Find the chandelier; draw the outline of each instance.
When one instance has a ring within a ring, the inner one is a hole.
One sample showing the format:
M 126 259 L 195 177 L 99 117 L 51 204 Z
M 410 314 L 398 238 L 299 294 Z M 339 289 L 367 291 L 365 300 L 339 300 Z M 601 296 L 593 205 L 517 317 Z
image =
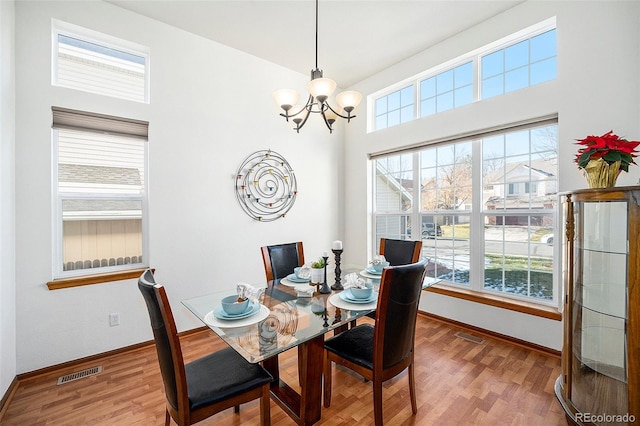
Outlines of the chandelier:
M 291 117 L 297 133 L 302 128 L 311 114 L 320 114 L 329 130 L 332 134 L 334 121 L 339 117 L 349 121 L 356 116 L 351 113 L 360 103 L 362 96 L 358 91 L 345 91 L 336 95 L 336 100 L 340 108 L 335 109 L 329 105 L 328 100 L 337 87 L 335 80 L 323 77 L 323 71 L 318 68 L 318 0 L 316 0 L 315 5 L 316 28 L 315 37 L 316 48 L 315 67 L 311 72 L 311 80 L 308 85 L 309 95 L 307 102 L 304 106 L 297 104 L 300 94 L 294 89 L 280 89 L 272 94 L 277 104 L 285 112 L 280 114 L 288 122 Z

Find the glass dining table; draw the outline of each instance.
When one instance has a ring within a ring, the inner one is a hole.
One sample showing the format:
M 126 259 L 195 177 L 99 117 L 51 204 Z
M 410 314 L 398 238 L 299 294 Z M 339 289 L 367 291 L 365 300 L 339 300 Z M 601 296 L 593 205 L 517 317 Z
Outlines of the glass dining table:
M 251 363 L 261 362 L 274 378 L 271 388 L 272 399 L 299 425 L 312 425 L 321 419 L 322 374 L 324 349 L 324 336 L 327 332 L 345 330 L 349 323 L 375 310 L 377 302 L 377 291 L 380 281 L 379 277 L 364 270 L 350 269 L 343 272 L 342 284 L 346 274 L 356 272 L 375 288 L 370 299 L 356 301 L 349 296 L 348 290 L 335 291 L 325 294 L 315 291 L 311 297 L 298 297 L 297 289 L 310 289 L 309 283 L 297 283 L 287 279 L 271 281 L 254 287 L 265 288 L 257 303 L 247 309 L 252 314 L 241 318 L 228 319 L 220 309 L 221 298 L 237 293 L 234 287 L 185 300 L 181 303 L 228 344 Z M 298 351 L 298 382 L 299 392 L 281 379 L 279 372 L 278 354 L 295 347 Z M 327 281 L 328 285 L 335 283 L 334 274 L 328 274 Z

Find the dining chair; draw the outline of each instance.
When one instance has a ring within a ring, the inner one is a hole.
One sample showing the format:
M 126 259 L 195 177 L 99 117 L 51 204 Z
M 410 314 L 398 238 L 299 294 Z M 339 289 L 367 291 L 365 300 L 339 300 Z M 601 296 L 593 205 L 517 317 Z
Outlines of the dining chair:
M 422 245 L 422 241 L 404 240 L 381 238 L 380 243 L 379 254 L 384 255 L 386 260 L 390 263 L 390 266 L 396 266 L 409 264 L 418 262 L 420 260 Z
M 235 412 L 239 412 L 239 405 L 260 398 L 260 424 L 266 426 L 270 425 L 270 384 L 273 378 L 261 365 L 249 363 L 233 349 L 229 347 L 185 364 L 173 315 L 164 286 L 156 284 L 152 271 L 148 269 L 139 277 L 138 286 L 145 300 L 149 315 L 166 396 L 165 426 L 169 426 L 171 417 L 180 426 L 194 424 L 232 406 Z
M 404 240 L 381 238 L 380 243 L 379 254 L 384 256 L 391 266 L 399 266 L 419 262 L 421 255 L 422 241 Z M 368 318 L 375 318 L 375 311 L 366 315 Z M 351 327 L 355 327 L 357 321 L 352 321 L 350 325 Z
M 294 272 L 294 268 L 300 266 L 304 265 L 304 254 L 302 242 L 290 243 L 266 246 L 261 247 L 261 249 L 266 277 L 267 281 L 277 280 L 281 279 Z
M 332 363 L 346 367 L 361 375 L 367 381 L 371 381 L 373 388 L 374 416 L 376 426 L 383 425 L 382 396 L 382 383 L 396 376 L 408 368 L 408 375 L 411 405 L 413 414 L 417 414 L 417 409 L 414 372 L 414 348 L 416 317 L 423 283 L 426 273 L 427 259 L 416 263 L 385 268 L 382 273 L 374 325 L 365 323 L 345 331 L 326 340 L 324 345 L 325 353 L 323 372 L 324 378 L 324 406 L 328 408 L 331 404 L 332 382 Z

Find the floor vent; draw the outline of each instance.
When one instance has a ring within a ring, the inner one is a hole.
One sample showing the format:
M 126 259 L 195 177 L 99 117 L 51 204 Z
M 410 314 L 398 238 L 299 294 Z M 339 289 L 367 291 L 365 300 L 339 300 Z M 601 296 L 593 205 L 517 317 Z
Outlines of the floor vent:
M 478 337 L 462 332 L 458 332 L 454 335 L 456 336 L 474 343 L 480 344 L 484 343 L 484 340 Z
M 87 377 L 99 374 L 103 371 L 101 366 L 96 366 L 98 367 L 93 367 L 88 369 L 77 372 L 72 373 L 58 378 L 57 385 L 65 384 L 66 383 L 77 380 Z

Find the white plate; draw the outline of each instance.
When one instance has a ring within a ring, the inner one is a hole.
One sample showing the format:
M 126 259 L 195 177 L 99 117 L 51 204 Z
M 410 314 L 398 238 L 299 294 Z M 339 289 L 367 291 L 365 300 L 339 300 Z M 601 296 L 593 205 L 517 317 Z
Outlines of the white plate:
M 209 326 L 221 328 L 231 328 L 247 326 L 257 323 L 265 319 L 270 315 L 270 309 L 260 303 L 258 312 L 251 316 L 239 319 L 226 320 L 215 318 L 212 311 L 206 314 L 203 321 Z
M 359 299 L 354 297 L 349 288 L 345 290 L 338 294 L 341 299 L 347 302 L 351 303 L 362 304 L 369 303 L 377 301 L 378 292 L 373 291 L 370 297 L 366 299 Z
M 290 274 L 285 278 L 292 282 L 299 283 L 308 283 L 310 280 L 310 278 L 302 278 L 298 277 L 297 277 L 294 273 Z
M 376 280 L 380 280 L 381 278 L 381 274 L 373 274 L 369 272 L 366 271 L 368 270 L 361 270 L 359 274 L 364 277 Z
M 382 272 L 377 272 L 373 267 L 369 266 L 365 268 L 365 272 L 375 275 L 381 276 Z
M 248 306 L 246 310 L 239 314 L 235 315 L 231 315 L 225 312 L 221 306 L 219 306 L 213 309 L 213 314 L 217 319 L 228 320 L 236 320 L 248 317 L 258 312 L 260 308 L 260 304 L 254 301 L 250 301 Z
M 305 282 L 295 282 L 290 280 L 286 278 L 282 278 L 280 281 L 280 284 L 291 287 L 309 286 L 309 281 Z
M 348 302 L 339 297 L 340 293 L 334 294 L 329 298 L 329 303 L 330 303 L 337 308 L 353 311 L 358 311 L 375 310 L 377 307 L 377 300 L 371 302 L 366 304 L 358 303 L 354 303 Z

